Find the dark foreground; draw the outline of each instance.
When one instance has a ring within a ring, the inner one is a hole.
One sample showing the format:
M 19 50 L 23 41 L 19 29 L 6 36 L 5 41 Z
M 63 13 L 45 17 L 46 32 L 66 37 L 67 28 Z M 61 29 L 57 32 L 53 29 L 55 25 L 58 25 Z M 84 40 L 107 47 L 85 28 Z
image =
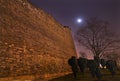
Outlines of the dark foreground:
M 78 75 L 77 79 L 74 79 L 72 74 L 71 74 L 61 77 L 50 80 L 48 81 L 98 81 L 97 78 L 92 78 L 89 72 L 88 71 L 84 73 L 86 74 L 82 75 L 81 73 L 78 73 Z M 110 73 L 105 69 L 106 70 L 101 70 L 101 71 L 103 75 L 101 80 L 99 81 L 120 81 L 120 71 L 117 71 L 115 76 L 113 78 Z

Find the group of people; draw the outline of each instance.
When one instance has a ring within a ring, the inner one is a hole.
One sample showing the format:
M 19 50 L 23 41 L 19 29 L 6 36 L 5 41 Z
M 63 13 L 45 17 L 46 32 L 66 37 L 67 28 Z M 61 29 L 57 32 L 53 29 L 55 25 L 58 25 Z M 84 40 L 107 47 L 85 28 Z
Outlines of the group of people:
M 84 76 L 84 72 L 86 68 L 88 68 L 92 76 L 93 77 L 97 77 L 99 81 L 102 77 L 102 76 L 99 66 L 100 63 L 102 62 L 101 66 L 102 65 L 105 65 L 106 67 L 110 72 L 113 77 L 115 74 L 115 70 L 116 66 L 115 62 L 111 60 L 105 61 L 104 62 L 102 61 L 99 60 L 99 61 L 95 59 L 93 60 L 89 60 L 85 58 L 81 58 L 81 56 L 78 60 L 75 56 L 72 56 L 68 61 L 68 63 L 71 67 L 71 69 L 73 73 L 75 79 L 77 79 L 77 75 L 80 70 L 81 72 Z

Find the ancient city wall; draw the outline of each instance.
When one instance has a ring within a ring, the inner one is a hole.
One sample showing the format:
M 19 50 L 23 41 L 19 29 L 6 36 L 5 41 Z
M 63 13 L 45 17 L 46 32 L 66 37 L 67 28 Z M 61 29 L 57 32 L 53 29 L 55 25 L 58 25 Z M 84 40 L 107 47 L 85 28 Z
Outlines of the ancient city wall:
M 24 75 L 39 74 L 42 78 L 48 77 L 53 74 L 63 74 L 70 71 L 70 67 L 68 66 L 67 61 L 72 55 L 76 55 L 76 53 L 73 41 L 71 34 L 71 30 L 67 27 L 65 27 L 60 24 L 49 14 L 40 9 L 36 8 L 30 4 L 27 0 L 0 0 L 0 77 L 13 76 Z

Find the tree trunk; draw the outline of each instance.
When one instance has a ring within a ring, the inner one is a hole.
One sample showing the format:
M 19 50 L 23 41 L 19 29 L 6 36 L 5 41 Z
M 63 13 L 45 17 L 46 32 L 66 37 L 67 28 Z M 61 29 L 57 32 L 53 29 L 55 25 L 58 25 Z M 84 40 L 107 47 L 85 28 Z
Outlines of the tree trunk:
M 99 56 L 94 56 L 94 59 L 97 65 L 97 67 L 100 67 L 100 60 Z

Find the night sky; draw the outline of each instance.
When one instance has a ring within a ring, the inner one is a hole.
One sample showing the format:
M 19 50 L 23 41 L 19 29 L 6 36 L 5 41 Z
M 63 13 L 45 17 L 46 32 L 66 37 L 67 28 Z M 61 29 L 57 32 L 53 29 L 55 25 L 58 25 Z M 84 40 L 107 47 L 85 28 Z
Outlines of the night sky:
M 120 31 L 120 0 L 27 0 L 29 1 L 34 5 L 39 8 L 41 8 L 50 14 L 60 23 L 65 26 L 69 26 L 72 30 L 72 32 L 76 32 L 79 27 L 82 27 L 80 26 L 84 25 L 86 19 L 88 19 L 92 17 L 97 17 L 101 19 L 103 19 L 109 22 L 111 27 L 114 29 L 116 29 L 116 31 Z M 77 22 L 77 19 L 80 18 L 82 19 L 82 22 L 80 23 Z
M 57 21 L 63 25 L 68 26 L 70 26 L 71 27 L 73 31 L 80 27 L 84 22 L 87 19 L 91 17 L 97 17 L 101 19 L 103 19 L 109 21 L 112 26 L 118 26 L 119 26 L 120 18 L 120 0 L 28 0 L 36 6 L 43 9 L 44 10 L 52 15 Z M 83 22 L 81 23 L 77 23 L 77 18 L 82 18 L 83 20 Z M 117 28 L 119 27 L 115 27 Z

